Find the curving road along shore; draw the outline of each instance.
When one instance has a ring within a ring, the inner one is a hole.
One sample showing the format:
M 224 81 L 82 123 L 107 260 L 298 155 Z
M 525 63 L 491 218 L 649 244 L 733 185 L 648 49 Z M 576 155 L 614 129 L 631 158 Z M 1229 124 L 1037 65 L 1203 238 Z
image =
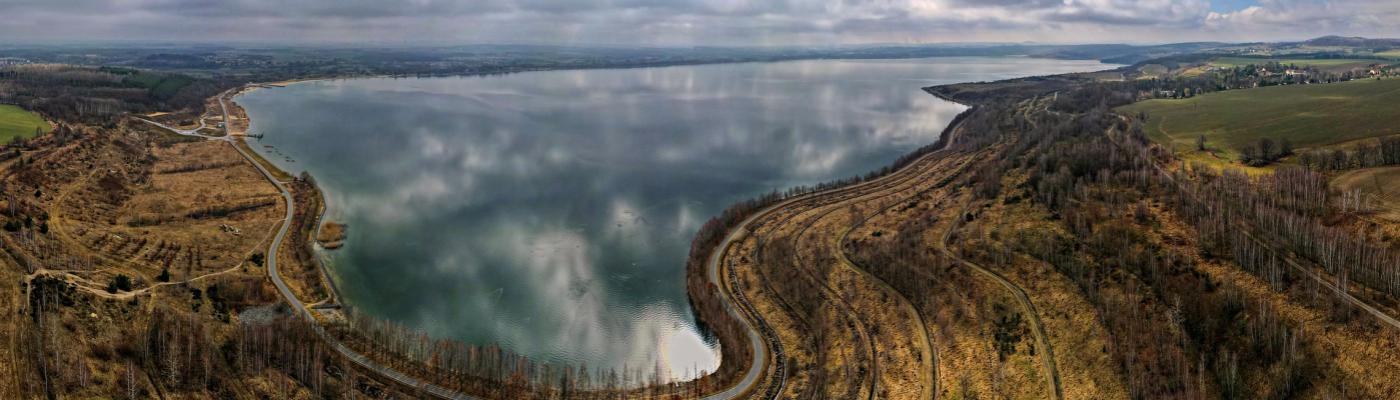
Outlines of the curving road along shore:
M 225 122 L 223 128 L 225 135 L 221 137 L 201 135 L 194 130 L 183 130 L 147 120 L 142 120 L 186 136 L 192 136 L 228 142 L 270 182 L 277 188 L 287 206 L 284 220 L 269 246 L 266 259 L 269 276 L 280 293 L 296 313 L 312 323 L 318 335 L 341 355 L 363 368 L 401 385 L 419 390 L 438 398 L 458 400 L 474 400 L 479 398 L 418 379 L 377 363 L 345 345 L 324 331 L 316 321 L 308 307 L 293 294 L 278 272 L 277 260 L 278 249 L 290 229 L 294 213 L 294 201 L 287 187 L 241 146 L 237 146 L 228 131 L 228 115 L 225 92 L 218 96 L 221 113 Z M 755 328 L 747 313 L 739 313 L 727 297 L 722 297 L 731 313 L 744 322 L 755 354 L 754 361 L 741 381 L 726 390 L 705 396 L 704 400 L 724 400 L 744 397 L 761 378 L 769 363 L 769 345 Z M 710 281 L 719 285 L 719 260 L 723 250 L 744 230 L 742 224 L 732 232 L 710 258 Z M 752 310 L 746 304 L 742 304 L 743 309 Z M 754 315 L 759 324 L 763 323 L 761 319 Z M 781 346 L 773 339 L 774 347 Z M 751 220 L 762 214 L 756 214 Z
M 728 398 L 744 394 L 742 389 L 765 376 L 772 376 L 768 390 L 756 398 L 779 398 L 787 379 L 785 363 L 777 362 L 764 366 L 769 359 L 784 360 L 782 344 L 764 320 L 758 315 L 741 290 L 734 290 L 737 283 L 732 260 L 726 265 L 724 256 L 734 244 L 746 238 L 763 220 L 778 214 L 794 213 L 779 221 L 790 221 L 800 214 L 816 209 L 827 208 L 822 214 L 828 214 L 842 204 L 872 195 L 880 197 L 904 191 L 910 183 L 916 184 L 931 171 L 937 171 L 936 162 L 948 150 L 940 149 L 923 155 L 896 171 L 869 181 L 791 197 L 757 211 L 732 228 L 710 255 L 707 262 L 707 271 L 710 282 L 720 287 L 724 293 L 740 306 L 737 310 L 730 306 L 729 311 L 744 323 L 749 333 L 749 340 L 756 350 L 755 361 L 740 385 L 705 399 Z M 936 366 L 929 364 L 920 375 L 929 381 L 927 392 L 919 397 L 936 399 L 938 386 Z M 871 368 L 861 380 L 870 382 L 868 397 L 877 397 L 878 368 Z M 852 263 L 846 263 L 856 272 L 888 288 L 887 284 Z M 938 357 L 928 337 L 918 340 L 934 361 Z M 913 316 L 919 331 L 926 331 L 916 311 Z M 956 125 L 947 128 L 942 143 L 947 143 Z M 903 309 L 912 310 L 905 299 Z M 772 368 L 767 374 L 763 374 L 765 368 Z M 838 251 L 837 256 L 845 254 Z M 873 366 L 879 366 L 871 360 Z
M 732 387 L 701 397 L 706 400 L 716 400 L 754 397 L 767 399 L 780 397 L 787 380 L 782 345 L 773 330 L 750 303 L 742 291 L 731 286 L 737 282 L 732 263 L 725 265 L 725 255 L 734 244 L 743 240 L 757 222 L 774 215 L 797 210 L 799 214 L 813 205 L 806 202 L 825 202 L 829 206 L 833 196 L 838 203 L 868 195 L 870 190 L 885 193 L 889 190 L 902 191 L 906 183 L 915 181 L 929 171 L 923 167 L 946 151 L 940 149 L 923 155 L 900 169 L 884 176 L 856 184 L 823 190 L 786 199 L 757 211 L 732 228 L 708 257 L 706 268 L 709 282 L 718 286 L 723 292 L 721 299 L 729 313 L 743 324 L 754 356 L 744 376 Z M 289 188 L 252 155 L 234 141 L 238 138 L 229 135 L 227 122 L 223 125 L 224 136 L 217 137 L 199 134 L 198 129 L 184 130 L 141 119 L 181 135 L 228 142 L 270 182 L 277 188 L 287 206 L 284 219 L 265 253 L 268 274 L 278 291 L 297 315 L 312 323 L 318 335 L 329 345 L 348 360 L 382 378 L 435 398 L 471 400 L 479 398 L 421 380 L 377 363 L 340 342 L 317 324 L 311 310 L 293 294 L 278 272 L 278 250 L 291 228 L 295 204 Z M 232 90 L 217 95 L 224 120 L 228 122 L 227 95 L 236 91 Z M 932 381 L 929 397 L 934 397 L 938 386 L 936 372 L 924 371 Z M 870 383 L 870 396 L 874 398 L 878 381 L 874 370 L 868 372 Z M 958 121 L 946 129 L 945 136 L 951 135 Z M 762 394 L 753 392 L 757 387 L 766 387 Z M 926 351 L 933 350 L 924 337 Z M 946 143 L 951 138 L 945 137 L 940 141 Z
M 456 400 L 481 400 L 480 398 L 446 388 L 418 379 L 377 363 L 345 345 L 325 331 L 316 321 L 309 308 L 296 297 L 279 275 L 277 262 L 279 249 L 290 229 L 294 215 L 294 199 L 284 183 L 280 181 L 252 155 L 235 143 L 235 138 L 228 133 L 228 115 L 225 92 L 218 95 L 222 115 L 225 122 L 223 128 L 224 136 L 218 137 L 204 135 L 197 133 L 198 128 L 191 130 L 184 130 L 144 119 L 140 120 L 172 131 L 181 135 L 227 142 L 261 173 L 278 190 L 286 205 L 286 211 L 284 219 L 270 244 L 265 257 L 268 275 L 281 295 L 295 313 L 310 322 L 318 336 L 341 355 L 367 371 L 371 371 L 383 378 L 408 388 L 412 388 L 437 398 Z M 201 129 L 204 124 L 201 117 Z
M 276 179 L 274 175 L 243 148 L 234 144 L 228 130 L 229 121 L 225 95 L 221 93 L 218 98 L 224 123 L 222 128 L 225 134 L 224 138 L 270 182 L 278 189 L 287 206 L 284 220 L 269 246 L 266 259 L 268 274 L 276 287 L 292 309 L 312 324 L 316 333 L 328 344 L 345 357 L 363 368 L 401 385 L 420 390 L 439 398 L 459 400 L 477 400 L 478 398 L 424 381 L 407 375 L 391 368 L 380 365 L 345 345 L 327 333 L 316 321 L 310 310 L 293 294 L 288 286 L 281 278 L 277 268 L 278 253 L 281 243 L 290 229 L 294 215 L 294 199 L 284 183 Z

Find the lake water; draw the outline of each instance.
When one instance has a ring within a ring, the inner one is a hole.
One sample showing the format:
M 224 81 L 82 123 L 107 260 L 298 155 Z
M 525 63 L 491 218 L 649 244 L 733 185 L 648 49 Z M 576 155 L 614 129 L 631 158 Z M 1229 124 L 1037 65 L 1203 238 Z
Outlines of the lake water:
M 423 329 L 432 335 L 481 344 L 494 343 L 537 359 L 602 367 L 657 368 L 680 380 L 718 365 L 716 345 L 696 331 L 684 288 L 684 264 L 692 235 L 704 221 L 732 203 L 767 191 L 866 173 L 934 140 L 962 107 L 921 92 L 923 86 L 1108 68 L 1097 62 L 1012 58 L 938 58 L 907 60 L 826 60 L 627 69 L 533 72 L 499 76 L 410 79 L 379 78 L 313 82 L 251 92 L 237 98 L 252 118 L 252 131 L 266 136 L 253 146 L 289 172 L 310 171 L 327 193 L 330 219 L 350 224 L 347 247 L 330 253 L 335 277 L 346 302 L 365 312 Z

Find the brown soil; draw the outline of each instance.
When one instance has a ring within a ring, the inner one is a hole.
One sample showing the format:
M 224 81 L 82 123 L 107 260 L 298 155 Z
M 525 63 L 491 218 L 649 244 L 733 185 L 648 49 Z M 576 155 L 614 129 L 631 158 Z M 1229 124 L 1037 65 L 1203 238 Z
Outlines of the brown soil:
M 316 238 L 317 242 L 321 244 L 322 248 L 327 249 L 337 249 L 343 246 L 343 242 L 346 237 L 347 225 L 329 221 L 322 224 L 319 233 Z

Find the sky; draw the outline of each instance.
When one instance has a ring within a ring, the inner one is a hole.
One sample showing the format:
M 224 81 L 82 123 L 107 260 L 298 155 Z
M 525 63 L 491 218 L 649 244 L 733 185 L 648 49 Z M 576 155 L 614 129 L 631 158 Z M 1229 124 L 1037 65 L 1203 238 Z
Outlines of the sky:
M 6 18 L 0 25 L 0 43 L 100 41 L 239 42 L 310 44 L 322 43 L 515 44 L 687 46 L 696 45 L 749 46 L 977 42 L 1100 43 L 1163 43 L 1193 41 L 1285 41 L 1332 35 L 1400 38 L 1400 0 L 786 0 L 0 0 Z

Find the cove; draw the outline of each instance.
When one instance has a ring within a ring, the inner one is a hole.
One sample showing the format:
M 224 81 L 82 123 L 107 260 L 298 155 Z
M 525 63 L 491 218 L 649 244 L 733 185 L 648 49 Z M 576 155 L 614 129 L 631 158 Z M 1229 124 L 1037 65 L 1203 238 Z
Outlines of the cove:
M 921 86 L 1105 69 L 1111 66 L 1096 62 L 1005 57 L 896 60 L 822 60 L 598 70 L 543 71 L 494 76 L 433 78 L 371 78 L 309 82 L 249 92 L 234 99 L 250 114 L 251 131 L 265 136 L 249 144 L 286 171 L 311 173 L 327 196 L 328 218 L 351 226 L 345 248 L 327 252 L 336 282 L 346 302 L 362 312 L 404 323 L 434 336 L 481 344 L 494 343 L 537 360 L 603 368 L 657 370 L 673 379 L 685 379 L 715 368 L 720 360 L 714 343 L 698 332 L 687 303 L 683 273 L 691 237 L 704 221 L 732 203 L 767 192 L 862 174 L 932 141 L 963 107 L 922 93 Z

